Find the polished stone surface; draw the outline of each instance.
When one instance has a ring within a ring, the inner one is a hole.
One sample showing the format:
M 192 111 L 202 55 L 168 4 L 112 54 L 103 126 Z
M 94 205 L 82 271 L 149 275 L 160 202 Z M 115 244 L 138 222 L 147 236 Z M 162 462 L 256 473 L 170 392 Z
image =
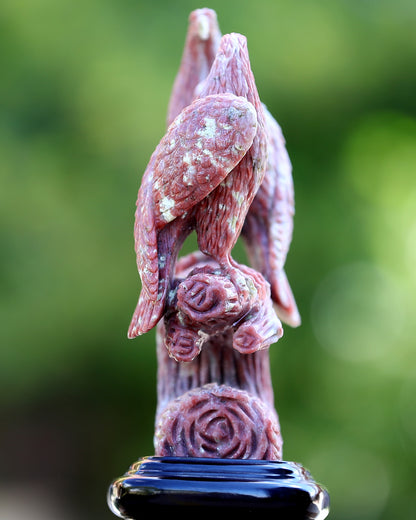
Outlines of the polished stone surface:
M 327 517 L 329 509 L 329 495 L 325 488 L 316 483 L 308 472 L 299 463 L 282 461 L 262 461 L 251 459 L 243 460 L 170 457 L 145 457 L 134 463 L 126 474 L 112 483 L 108 493 L 108 502 L 111 509 L 117 516 L 126 519 L 146 518 L 151 514 L 167 513 L 180 515 L 181 520 L 203 513 L 210 513 L 222 518 L 237 514 L 243 518 L 253 518 L 257 514 L 267 513 L 276 519 L 301 520 L 321 520 Z

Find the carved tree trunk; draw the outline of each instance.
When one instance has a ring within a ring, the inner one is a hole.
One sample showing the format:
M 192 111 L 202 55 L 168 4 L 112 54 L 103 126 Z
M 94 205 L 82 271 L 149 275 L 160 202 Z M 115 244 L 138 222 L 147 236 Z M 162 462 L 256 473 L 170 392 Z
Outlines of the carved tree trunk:
M 262 459 L 273 460 L 280 460 L 282 442 L 277 414 L 274 408 L 274 399 L 270 371 L 268 350 L 263 350 L 250 354 L 242 354 L 233 348 L 232 330 L 210 337 L 201 352 L 193 361 L 185 362 L 170 358 L 165 343 L 165 328 L 162 322 L 157 330 L 158 384 L 158 403 L 156 416 L 155 443 L 156 456 L 171 456 Z

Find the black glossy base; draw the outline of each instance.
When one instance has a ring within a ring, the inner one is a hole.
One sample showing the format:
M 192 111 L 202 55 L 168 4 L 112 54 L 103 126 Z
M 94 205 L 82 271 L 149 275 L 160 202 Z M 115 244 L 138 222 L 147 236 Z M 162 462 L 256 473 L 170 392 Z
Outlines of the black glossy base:
M 133 464 L 127 474 L 111 483 L 108 494 L 108 503 L 113 513 L 124 519 L 133 519 L 146 518 L 146 515 L 159 513 L 180 514 L 179 520 L 193 517 L 203 512 L 211 513 L 218 518 L 228 518 L 235 513 L 244 518 L 253 518 L 257 514 L 270 513 L 274 519 L 302 520 L 322 520 L 327 517 L 329 510 L 329 496 L 326 490 L 315 482 L 302 466 L 294 462 L 226 459 L 166 457 L 152 457 L 144 458 Z

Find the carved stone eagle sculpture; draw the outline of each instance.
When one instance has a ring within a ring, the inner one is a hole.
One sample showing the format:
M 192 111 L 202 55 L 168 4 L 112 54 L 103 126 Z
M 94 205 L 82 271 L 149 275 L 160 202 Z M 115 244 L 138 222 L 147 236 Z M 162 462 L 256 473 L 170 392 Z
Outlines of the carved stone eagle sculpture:
M 221 36 L 214 10 L 200 9 L 191 13 L 187 38 L 180 68 L 174 84 L 168 110 L 168 130 L 151 157 L 140 187 L 135 218 L 135 248 L 142 289 L 128 332 L 128 337 L 133 338 L 151 329 L 162 318 L 179 250 L 187 236 L 196 229 L 199 249 L 228 271 L 231 279 L 237 267 L 231 256 L 231 250 L 241 232 L 244 238 L 251 263 L 271 285 L 271 293 L 277 315 L 292 327 L 300 324 L 300 316 L 284 270 L 284 264 L 292 236 L 294 205 L 291 166 L 280 127 L 260 100 L 251 69 L 245 37 L 238 34 Z
M 248 210 L 263 179 L 267 157 L 267 147 L 264 110 L 258 95 L 250 65 L 245 36 L 231 33 L 222 37 L 216 57 L 195 101 L 183 109 L 170 126 L 152 156 L 143 177 L 138 196 L 135 220 L 135 246 L 142 287 L 138 303 L 127 334 L 132 338 L 153 328 L 162 316 L 179 249 L 187 235 L 195 228 L 200 251 L 213 258 L 232 275 L 234 262 L 231 256 L 231 251 L 239 236 Z

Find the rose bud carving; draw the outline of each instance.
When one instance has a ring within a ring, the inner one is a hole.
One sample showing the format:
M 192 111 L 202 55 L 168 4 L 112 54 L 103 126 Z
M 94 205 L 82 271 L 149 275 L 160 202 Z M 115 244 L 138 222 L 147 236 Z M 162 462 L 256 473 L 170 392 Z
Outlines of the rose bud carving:
M 273 308 L 269 305 L 262 305 L 251 315 L 247 316 L 242 324 L 238 328 L 234 334 L 233 341 L 233 347 L 242 354 L 250 354 L 268 347 L 279 340 L 283 335 L 283 329 L 280 321 L 277 317 Z
M 192 328 L 186 327 L 182 324 L 178 318 L 178 314 L 175 314 L 166 320 L 167 324 L 166 328 L 165 345 L 170 356 L 177 361 L 188 362 L 192 361 L 200 352 L 203 344 L 209 336 L 201 331 L 198 331 Z
M 243 291 L 235 286 L 230 278 L 221 274 L 214 274 L 210 272 L 199 271 L 194 273 L 181 283 L 179 285 L 177 293 L 177 309 L 182 312 L 190 322 L 201 324 L 203 330 L 207 331 L 215 327 L 215 330 L 220 331 L 219 327 L 230 326 L 245 313 L 248 311 L 248 307 L 249 299 L 247 290 Z

